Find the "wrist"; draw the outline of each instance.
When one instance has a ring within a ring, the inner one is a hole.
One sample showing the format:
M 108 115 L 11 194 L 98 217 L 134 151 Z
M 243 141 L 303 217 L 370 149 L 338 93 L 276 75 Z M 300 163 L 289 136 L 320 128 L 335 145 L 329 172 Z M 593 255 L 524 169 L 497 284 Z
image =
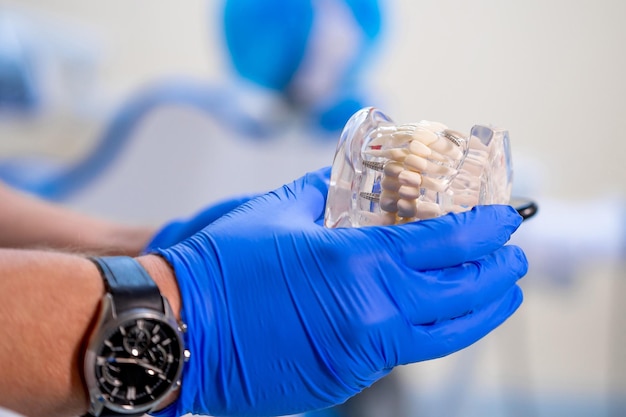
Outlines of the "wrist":
M 150 254 L 135 258 L 145 269 L 158 286 L 161 293 L 169 302 L 176 319 L 180 321 L 181 301 L 180 293 L 174 271 L 168 262 L 159 255 Z
M 177 320 L 180 322 L 181 298 L 178 286 L 174 272 L 172 268 L 167 261 L 160 256 L 151 254 L 138 257 L 136 259 L 146 270 L 158 286 L 161 293 L 168 301 Z M 180 393 L 180 390 L 175 390 L 163 400 L 156 411 L 160 411 L 175 402 Z

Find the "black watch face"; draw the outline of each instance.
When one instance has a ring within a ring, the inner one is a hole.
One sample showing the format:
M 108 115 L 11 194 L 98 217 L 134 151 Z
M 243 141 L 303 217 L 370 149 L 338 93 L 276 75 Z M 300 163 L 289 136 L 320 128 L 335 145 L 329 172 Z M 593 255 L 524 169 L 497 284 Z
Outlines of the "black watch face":
M 168 390 L 176 380 L 181 360 L 181 351 L 176 332 L 167 324 L 155 319 L 146 318 L 129 320 L 110 331 L 96 355 L 95 376 L 101 392 L 105 399 L 112 403 L 125 408 L 138 407 L 153 402 Z

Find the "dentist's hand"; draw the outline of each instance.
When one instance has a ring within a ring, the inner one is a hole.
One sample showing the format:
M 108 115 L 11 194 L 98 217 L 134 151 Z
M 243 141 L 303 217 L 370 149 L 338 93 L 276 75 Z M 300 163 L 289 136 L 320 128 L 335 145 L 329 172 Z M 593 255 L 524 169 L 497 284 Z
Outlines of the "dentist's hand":
M 220 201 L 212 205 L 205 208 L 190 218 L 175 219 L 160 228 L 145 247 L 144 252 L 150 252 L 160 248 L 166 248 L 174 245 L 191 236 L 227 213 L 250 200 L 255 195 L 243 195 Z
M 441 357 L 464 348 L 486 335 L 510 316 L 522 302 L 522 292 L 515 282 L 527 272 L 527 261 L 520 248 L 504 245 L 521 222 L 521 217 L 509 206 L 478 207 L 469 212 L 398 226 L 351 229 L 327 229 L 315 222 L 323 215 L 327 190 L 328 171 L 318 171 L 244 204 L 185 241 L 159 253 L 174 267 L 182 298 L 182 316 L 189 328 L 185 341 L 192 354 L 184 372 L 182 390 L 177 401 L 158 415 L 207 414 L 211 415 L 262 416 L 289 414 L 336 405 L 375 382 L 396 366 Z

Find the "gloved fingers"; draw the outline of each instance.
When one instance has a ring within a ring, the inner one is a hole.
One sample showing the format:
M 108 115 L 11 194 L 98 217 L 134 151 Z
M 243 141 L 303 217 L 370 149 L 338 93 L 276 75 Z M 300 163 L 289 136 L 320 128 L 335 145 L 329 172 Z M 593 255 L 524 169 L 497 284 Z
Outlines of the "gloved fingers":
M 144 253 L 152 251 L 158 248 L 166 248 L 178 243 L 196 233 L 222 216 L 255 197 L 255 195 L 243 195 L 221 201 L 204 209 L 195 215 L 188 219 L 177 219 L 170 222 L 154 235 L 150 242 L 146 246 Z
M 189 237 L 224 215 L 259 195 L 260 194 L 248 194 L 234 197 L 229 199 L 223 200 L 199 212 L 192 218 L 193 220 L 188 222 L 189 227 L 185 231 Z
M 388 277 L 387 284 L 392 290 L 391 295 L 397 305 L 412 325 L 428 324 L 455 318 L 463 315 L 502 296 L 527 272 L 528 264 L 523 251 L 515 246 L 505 246 L 478 260 L 466 262 L 460 265 L 440 270 Z
M 327 166 L 311 172 L 306 175 L 309 179 L 310 183 L 314 184 L 325 197 L 328 192 L 329 184 L 330 183 L 331 167 Z
M 177 238 L 177 242 L 171 242 L 174 244 L 183 240 L 193 235 L 207 226 L 238 207 L 256 197 L 256 195 L 245 195 L 222 201 L 213 206 L 207 208 L 196 215 L 190 220 L 183 224 L 185 226 L 180 228 Z
M 522 289 L 516 285 L 501 297 L 484 306 L 480 307 L 465 315 L 460 317 L 425 326 L 413 326 L 400 338 L 396 357 L 399 364 L 404 364 L 433 359 L 451 354 L 469 346 L 485 336 L 501 324 L 516 311 L 523 301 Z
M 260 210 L 264 216 L 268 216 L 278 222 L 282 222 L 288 224 L 299 224 L 299 221 L 309 222 L 313 223 L 325 214 L 324 212 L 328 190 L 330 173 L 330 167 L 326 167 L 306 174 L 302 177 L 271 192 L 259 199 L 255 200 L 249 208 L 255 210 Z
M 142 252 L 142 254 L 148 253 L 155 250 L 159 248 L 166 248 L 172 246 L 172 242 L 176 243 L 180 241 L 178 238 L 179 230 L 184 227 L 184 220 L 174 220 L 169 223 L 160 229 L 151 239 L 146 245 Z
M 505 244 L 521 223 L 522 218 L 512 207 L 503 205 L 491 205 L 487 206 L 478 206 L 467 212 L 450 214 L 436 218 L 397 226 L 383 227 L 372 227 L 369 233 L 378 235 L 379 245 L 385 245 L 380 249 L 398 252 L 403 263 L 412 269 L 421 270 L 438 269 L 458 265 L 468 261 L 478 259 L 492 252 Z

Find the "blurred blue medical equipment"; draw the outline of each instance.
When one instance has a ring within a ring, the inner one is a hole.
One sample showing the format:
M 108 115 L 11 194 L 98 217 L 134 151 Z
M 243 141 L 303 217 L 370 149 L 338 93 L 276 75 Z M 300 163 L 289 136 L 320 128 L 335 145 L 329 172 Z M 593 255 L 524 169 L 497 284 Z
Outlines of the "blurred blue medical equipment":
M 0 160 L 0 179 L 12 186 L 51 200 L 63 200 L 84 187 L 101 174 L 118 156 L 128 144 L 134 131 L 146 116 L 157 108 L 167 105 L 187 106 L 203 111 L 241 137 L 245 137 L 261 139 L 269 137 L 272 127 L 241 112 L 234 102 L 234 95 L 230 92 L 202 83 L 181 79 L 165 81 L 142 90 L 123 105 L 112 118 L 96 147 L 80 160 L 72 164 L 56 164 L 49 159 L 31 157 Z
M 39 101 L 39 92 L 34 71 L 34 58 L 31 50 L 20 35 L 19 23 L 10 15 L 6 13 L 0 13 L 0 111 L 23 112 L 31 112 L 35 110 Z
M 381 3 L 377 0 L 269 0 L 261 2 L 254 0 L 226 0 L 224 10 L 224 37 L 235 71 L 243 78 L 280 94 L 292 105 L 309 114 L 313 123 L 333 132 L 341 129 L 350 116 L 361 108 L 372 104 L 369 89 L 363 87 L 362 77 L 382 33 Z
M 271 0 L 272 3 L 240 0 L 225 1 L 223 17 L 225 42 L 237 75 L 248 81 L 274 92 L 290 112 L 309 115 L 302 118 L 312 121 L 307 130 L 318 129 L 337 133 L 354 111 L 362 106 L 362 95 L 358 77 L 380 31 L 380 12 L 377 0 L 331 0 L 319 1 Z M 138 125 L 157 108 L 172 105 L 190 107 L 201 111 L 238 137 L 262 140 L 280 134 L 279 118 L 268 120 L 245 111 L 246 89 L 217 86 L 185 79 L 170 79 L 147 86 L 129 98 L 114 114 L 92 150 L 74 163 L 60 163 L 47 158 L 29 156 L 0 159 L 0 179 L 15 187 L 51 200 L 62 201 L 84 188 L 103 173 L 120 154 L 131 140 Z M 33 107 L 41 93 L 29 75 L 31 67 L 20 49 L 6 48 L 5 58 L 0 60 L 0 86 L 7 84 L 5 101 L 11 99 L 15 106 Z M 343 36 L 351 40 L 331 54 L 327 49 L 339 44 Z M 311 84 L 308 80 L 331 80 L 320 88 L 319 82 Z M 326 24 L 340 20 L 340 27 Z M 333 37 L 323 36 L 331 30 Z

